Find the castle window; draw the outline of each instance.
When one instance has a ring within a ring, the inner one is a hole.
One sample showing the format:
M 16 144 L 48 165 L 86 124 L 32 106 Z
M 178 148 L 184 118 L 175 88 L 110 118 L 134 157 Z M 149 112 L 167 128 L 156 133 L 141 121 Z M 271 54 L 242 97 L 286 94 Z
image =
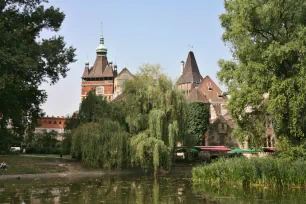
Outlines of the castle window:
M 223 124 L 223 128 L 226 132 L 227 130 L 227 124 Z
M 45 121 L 42 123 L 47 124 L 47 122 Z
M 211 83 L 207 83 L 208 91 L 212 91 L 212 87 Z
M 60 122 L 59 120 L 59 124 L 62 124 L 61 120 Z
M 57 124 L 55 120 L 54 123 L 55 124 Z
M 49 121 L 49 124 L 51 124 L 51 121 Z
M 219 123 L 218 126 L 218 132 L 221 133 L 226 133 L 227 131 L 227 124 L 223 123 Z

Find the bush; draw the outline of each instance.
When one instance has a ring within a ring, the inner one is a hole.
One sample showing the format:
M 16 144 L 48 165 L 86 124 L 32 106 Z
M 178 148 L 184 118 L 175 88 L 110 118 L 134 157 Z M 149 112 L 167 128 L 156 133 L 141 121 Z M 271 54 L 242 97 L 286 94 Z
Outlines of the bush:
M 268 157 L 266 158 L 254 158 L 250 159 L 244 158 L 222 159 L 216 162 L 209 165 L 196 167 L 192 169 L 193 181 L 196 183 L 205 182 L 203 183 L 217 184 L 221 184 L 225 183 L 245 186 L 248 185 L 262 185 L 285 186 L 297 185 L 300 186 L 306 184 L 306 161 L 302 160 L 293 160 L 277 158 Z

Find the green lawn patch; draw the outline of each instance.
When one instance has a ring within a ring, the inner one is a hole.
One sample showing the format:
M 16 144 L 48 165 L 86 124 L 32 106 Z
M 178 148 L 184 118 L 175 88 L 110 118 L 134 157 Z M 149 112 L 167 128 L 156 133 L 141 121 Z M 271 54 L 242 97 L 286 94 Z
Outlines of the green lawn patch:
M 39 157 L 35 157 L 16 155 L 10 155 L 6 156 L 0 155 L 0 162 L 6 162 L 8 169 L 6 170 L 0 170 L 0 175 L 25 174 L 47 173 L 55 173 L 67 171 L 67 167 L 63 161 L 59 158 Z

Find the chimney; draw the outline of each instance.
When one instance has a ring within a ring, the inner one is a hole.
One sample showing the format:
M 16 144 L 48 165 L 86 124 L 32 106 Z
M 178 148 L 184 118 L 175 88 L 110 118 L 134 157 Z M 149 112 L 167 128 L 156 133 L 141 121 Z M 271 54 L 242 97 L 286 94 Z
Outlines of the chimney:
M 179 62 L 181 63 L 181 74 L 183 74 L 184 67 L 185 63 L 184 61 Z

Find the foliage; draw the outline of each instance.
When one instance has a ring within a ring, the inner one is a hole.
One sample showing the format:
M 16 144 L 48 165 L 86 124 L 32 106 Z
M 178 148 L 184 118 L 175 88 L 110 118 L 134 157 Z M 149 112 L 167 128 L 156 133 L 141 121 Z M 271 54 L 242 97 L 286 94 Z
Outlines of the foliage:
M 165 168 L 170 169 L 175 143 L 178 139 L 182 139 L 185 134 L 186 103 L 183 95 L 175 89 L 170 79 L 162 73 L 159 65 L 154 65 L 146 64 L 141 67 L 140 68 L 139 72 L 135 75 L 133 80 L 127 81 L 124 88 L 125 101 L 126 111 L 126 119 L 129 131 L 132 136 L 131 141 L 131 158 L 133 165 L 139 165 L 144 169 L 154 168 L 156 174 L 159 168 Z
M 65 16 L 63 12 L 53 6 L 46 8 L 46 1 L 42 0 L 26 1 L 18 0 L 0 1 L 0 4 L 0 80 L 0 130 L 6 129 L 10 119 L 14 132 L 23 135 L 26 127 L 33 128 L 37 119 L 41 113 L 40 105 L 46 101 L 47 95 L 45 91 L 38 87 L 43 83 L 49 80 L 50 84 L 54 84 L 58 81 L 60 77 L 65 77 L 68 70 L 67 65 L 75 61 L 75 49 L 71 47 L 66 47 L 63 36 L 54 36 L 48 39 L 42 39 L 39 37 L 42 31 L 50 31 L 57 32 L 60 28 Z
M 306 184 L 306 160 L 292 160 L 268 157 L 266 158 L 253 158 L 251 159 L 243 158 L 223 159 L 209 165 L 201 166 L 193 168 L 192 173 L 194 182 L 197 183 L 220 184 L 232 184 L 245 186 L 246 185 L 263 185 L 284 186 L 288 186 L 297 185 L 301 186 Z
M 282 135 L 290 138 L 299 137 L 304 137 L 304 133 L 306 129 L 306 99 L 306 74 L 305 70 L 306 62 L 306 25 L 305 16 L 306 5 L 304 0 L 290 0 L 286 1 L 274 0 L 267 1 L 263 0 L 235 0 L 229 1 L 225 0 L 224 3 L 226 11 L 220 16 L 221 24 L 225 31 L 223 35 L 223 41 L 230 46 L 234 59 L 230 61 L 220 60 L 219 63 L 221 70 L 218 74 L 218 78 L 228 86 L 229 93 L 231 96 L 228 107 L 233 118 L 237 123 L 239 130 L 232 133 L 244 137 L 249 136 L 257 142 L 257 145 L 265 134 L 265 124 L 268 120 L 272 120 L 274 124 L 274 128 L 278 136 Z M 267 101 L 263 98 L 264 94 L 269 97 Z
M 18 146 L 19 147 L 21 143 L 22 139 L 20 136 L 11 130 L 7 129 L 1 129 L 0 127 L 0 154 L 6 154 L 10 152 L 10 147 L 14 146 Z
M 60 143 L 57 139 L 57 133 L 54 131 L 49 132 L 45 131 L 41 133 L 31 134 L 27 135 L 25 139 L 26 153 L 30 153 L 47 154 L 60 154 L 61 150 L 60 149 Z
M 127 166 L 128 162 L 129 154 L 129 142 L 128 144 L 129 135 L 120 125 L 118 122 L 109 120 L 102 120 L 98 123 L 89 123 L 83 124 L 77 128 L 73 130 L 72 135 L 72 145 L 71 152 L 72 156 L 82 160 L 82 161 L 93 166 L 107 168 L 115 168 L 119 169 L 123 167 Z
M 276 146 L 279 150 L 277 156 L 281 158 L 286 158 L 292 160 L 297 160 L 297 159 L 301 160 L 305 160 L 306 156 L 306 141 L 304 140 L 300 141 L 298 145 L 295 141 L 295 143 L 293 143 L 286 137 L 280 137 L 277 142 L 276 145 Z
M 206 131 L 207 131 L 209 123 L 210 115 L 210 109 L 209 104 L 204 103 L 200 102 L 193 102 L 189 104 L 188 105 L 188 109 L 187 128 L 188 136 L 185 141 L 187 141 L 185 143 L 191 146 L 204 144 L 203 143 L 203 136 Z
M 87 96 L 86 99 L 82 101 L 79 112 L 74 114 L 71 119 L 67 124 L 65 130 L 65 139 L 62 147 L 67 144 L 68 147 L 71 138 L 71 155 L 76 158 L 81 159 L 86 163 L 97 167 L 110 168 L 115 168 L 119 169 L 128 165 L 129 161 L 129 137 L 124 120 L 124 111 L 120 103 L 109 103 L 101 96 L 95 95 L 94 91 L 90 91 Z
M 79 120 L 80 124 L 93 122 L 97 122 L 104 119 L 104 118 L 108 118 L 119 121 L 120 123 L 124 123 L 125 119 L 125 117 L 124 112 L 120 103 L 111 103 L 111 104 L 104 99 L 103 96 L 97 96 L 94 91 L 90 91 L 87 96 L 85 100 L 82 101 L 79 112 L 77 117 Z

